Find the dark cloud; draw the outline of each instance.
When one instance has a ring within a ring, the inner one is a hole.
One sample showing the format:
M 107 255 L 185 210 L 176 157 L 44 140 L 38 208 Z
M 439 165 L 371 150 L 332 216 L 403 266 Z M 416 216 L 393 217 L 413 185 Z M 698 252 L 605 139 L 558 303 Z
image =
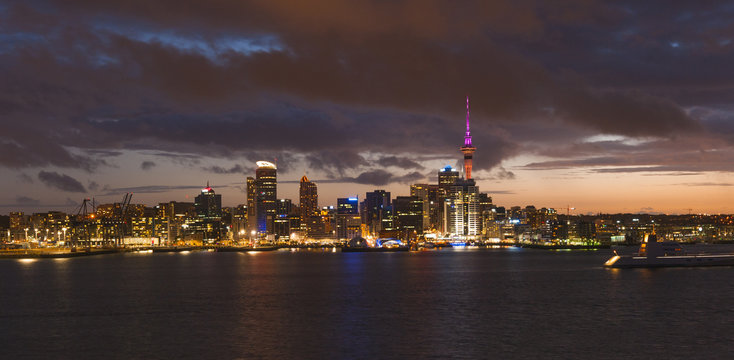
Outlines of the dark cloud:
M 38 179 L 47 186 L 49 187 L 68 192 L 75 192 L 84 193 L 87 191 L 82 184 L 77 180 L 65 174 L 61 174 L 54 172 L 40 171 L 38 175 Z
M 127 193 L 160 193 L 167 192 L 175 190 L 180 190 L 201 189 L 205 185 L 151 185 L 147 186 L 125 187 L 117 188 L 113 188 L 105 187 L 103 190 L 106 192 L 102 195 L 115 195 Z
M 561 159 L 535 162 L 524 165 L 525 169 L 545 170 L 558 169 L 585 168 L 598 173 L 653 172 L 685 175 L 710 171 L 730 172 L 734 171 L 734 163 L 728 160 L 734 155 L 734 148 L 726 146 L 723 139 L 714 140 L 706 137 L 696 136 L 684 137 L 680 136 L 667 139 L 649 139 L 642 141 L 636 141 L 632 139 L 626 139 L 614 141 L 598 141 L 561 146 L 557 146 L 549 149 L 539 148 L 537 153 Z
M 575 158 L 608 158 L 615 167 L 681 165 L 671 156 L 624 157 L 622 147 L 607 155 L 610 145 L 577 143 L 578 137 L 591 133 L 619 134 L 634 137 L 696 137 L 695 142 L 731 148 L 734 141 L 732 118 L 689 111 L 688 105 L 703 109 L 733 102 L 734 45 L 730 44 L 732 8 L 723 4 L 683 2 L 607 2 L 587 1 L 559 4 L 537 1 L 434 1 L 417 4 L 412 1 L 356 1 L 346 4 L 330 1 L 233 2 L 218 0 L 205 3 L 189 0 L 141 1 L 41 0 L 8 4 L 0 14 L 0 39 L 0 53 L 0 118 L 5 132 L 0 137 L 0 166 L 15 168 L 53 166 L 93 171 L 100 166 L 113 166 L 113 158 L 133 149 L 186 166 L 200 166 L 201 156 L 253 161 L 278 157 L 282 173 L 307 167 L 335 180 L 359 173 L 364 181 L 383 181 L 373 166 L 422 170 L 425 164 L 410 155 L 456 154 L 463 135 L 463 94 L 471 95 L 476 171 L 492 169 L 505 160 L 524 153 L 551 155 L 544 150 L 554 149 L 564 163 L 530 164 L 530 168 L 585 166 Z M 700 162 L 701 170 L 730 169 L 720 158 Z M 575 143 L 585 154 L 569 152 L 568 143 Z M 385 154 L 373 164 L 368 154 Z M 213 172 L 240 169 L 208 167 Z
M 734 186 L 734 183 L 729 183 L 709 182 L 696 182 L 692 183 L 686 183 L 678 184 L 683 186 L 702 187 L 729 187 Z
M 15 202 L 17 205 L 24 206 L 35 206 L 40 204 L 40 201 L 26 196 L 19 196 L 15 198 Z
M 403 157 L 391 156 L 385 156 L 378 159 L 377 162 L 380 166 L 387 167 L 392 166 L 405 169 L 417 169 L 421 170 L 424 169 L 424 166 L 408 158 Z
M 364 172 L 355 177 L 351 181 L 359 184 L 380 185 L 384 185 L 388 184 L 393 176 L 392 174 L 383 170 L 380 169 Z
M 26 183 L 32 184 L 34 182 L 33 178 L 29 175 L 25 173 L 20 173 L 18 176 L 18 178 L 21 182 Z
M 335 177 L 337 174 L 342 175 L 345 170 L 352 169 L 368 165 L 368 161 L 361 155 L 352 151 L 337 152 L 331 151 L 323 151 L 316 153 L 310 154 L 306 156 L 306 161 L 310 169 L 321 170 L 326 172 L 328 176 Z
M 156 166 L 156 163 L 152 161 L 143 161 L 140 166 L 142 170 L 149 170 Z
M 396 177 L 394 174 L 381 169 L 366 171 L 353 178 L 344 178 L 339 182 L 351 182 L 359 184 L 375 185 L 377 186 L 386 185 L 389 183 L 413 183 L 426 178 L 426 176 L 418 172 L 414 172 Z
M 493 194 L 503 194 L 501 195 L 508 194 L 516 194 L 516 191 L 510 190 L 493 190 L 488 192 L 488 193 Z
M 99 189 L 100 187 L 100 186 L 97 182 L 93 181 L 90 181 L 88 184 L 87 188 L 91 191 L 95 191 Z
M 80 205 L 80 201 L 76 201 L 68 197 L 67 197 L 63 205 L 64 206 L 68 207 L 73 206 L 78 208 Z
M 663 213 L 664 212 L 657 211 L 655 208 L 651 207 L 643 207 L 637 212 L 635 213 L 640 214 L 658 215 L 662 215 Z
M 206 172 L 211 172 L 217 174 L 254 174 L 254 168 L 246 168 L 240 165 L 241 164 L 236 164 L 229 168 L 225 168 L 218 166 L 214 166 L 201 168 Z
M 506 170 L 505 168 L 500 166 L 501 167 L 498 167 L 492 172 L 488 178 L 492 180 L 512 180 L 516 178 L 516 175 L 511 171 Z

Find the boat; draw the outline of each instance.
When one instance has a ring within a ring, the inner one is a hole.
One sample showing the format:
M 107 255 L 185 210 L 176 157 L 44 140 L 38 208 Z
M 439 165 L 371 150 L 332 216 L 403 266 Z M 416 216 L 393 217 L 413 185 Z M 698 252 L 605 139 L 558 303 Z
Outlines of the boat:
M 690 267 L 713 266 L 734 266 L 734 254 L 729 253 L 715 254 L 687 254 L 679 243 L 674 241 L 658 241 L 654 233 L 646 236 L 645 241 L 641 244 L 637 254 L 633 255 L 618 255 L 615 250 L 615 255 L 608 260 L 604 265 L 605 267 L 616 268 L 643 268 L 666 267 Z
M 398 239 L 376 239 L 376 246 L 370 246 L 368 241 L 361 237 L 357 236 L 349 241 L 341 250 L 343 252 L 388 252 L 409 251 L 409 247 L 404 245 Z
M 398 246 L 394 247 L 343 247 L 341 251 L 344 252 L 392 252 L 409 251 L 409 247 L 405 246 Z

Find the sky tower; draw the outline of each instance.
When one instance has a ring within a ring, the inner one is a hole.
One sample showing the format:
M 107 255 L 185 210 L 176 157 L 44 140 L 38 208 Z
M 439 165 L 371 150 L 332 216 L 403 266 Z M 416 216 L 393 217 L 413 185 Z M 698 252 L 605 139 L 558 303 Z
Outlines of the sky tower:
M 471 179 L 472 163 L 473 154 L 476 149 L 472 144 L 472 139 L 470 131 L 470 126 L 469 119 L 470 121 L 469 100 L 467 94 L 466 101 L 466 131 L 464 141 L 464 145 L 460 149 L 464 155 L 464 173 L 467 180 Z

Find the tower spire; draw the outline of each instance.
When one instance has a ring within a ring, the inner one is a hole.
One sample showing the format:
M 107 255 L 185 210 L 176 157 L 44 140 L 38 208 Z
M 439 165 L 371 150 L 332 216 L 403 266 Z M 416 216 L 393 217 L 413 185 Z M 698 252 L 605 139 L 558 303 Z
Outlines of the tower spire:
M 472 163 L 473 154 L 476 149 L 472 144 L 472 139 L 470 131 L 470 120 L 469 99 L 467 94 L 466 99 L 466 131 L 465 135 L 464 144 L 460 149 L 464 155 L 464 169 L 465 177 L 467 180 L 471 179 Z
M 470 128 L 470 118 L 469 99 L 467 94 L 466 99 L 466 126 L 465 141 L 464 146 L 467 147 L 472 147 Z

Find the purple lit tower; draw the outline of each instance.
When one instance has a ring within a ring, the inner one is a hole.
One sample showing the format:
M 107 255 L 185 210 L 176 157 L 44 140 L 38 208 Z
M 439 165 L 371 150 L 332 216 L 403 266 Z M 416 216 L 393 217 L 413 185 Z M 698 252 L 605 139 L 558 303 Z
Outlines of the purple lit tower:
M 470 131 L 470 127 L 469 118 L 470 120 L 469 102 L 468 95 L 466 101 L 466 107 L 467 111 L 466 116 L 466 131 L 464 141 L 464 145 L 460 149 L 464 155 L 464 171 L 466 180 L 471 179 L 472 163 L 473 154 L 476 149 L 472 144 L 472 139 Z

